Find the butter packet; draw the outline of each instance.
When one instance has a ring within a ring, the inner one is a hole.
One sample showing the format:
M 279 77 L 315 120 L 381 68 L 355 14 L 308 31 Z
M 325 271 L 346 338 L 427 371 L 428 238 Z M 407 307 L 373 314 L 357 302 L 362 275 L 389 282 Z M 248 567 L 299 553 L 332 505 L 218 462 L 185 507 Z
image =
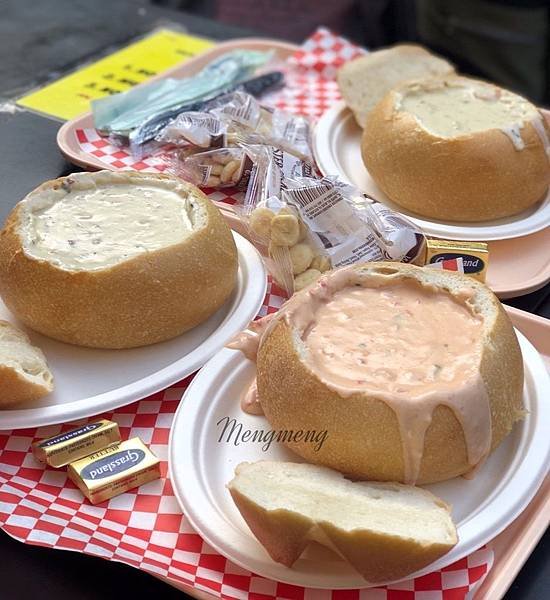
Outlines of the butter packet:
M 70 464 L 68 468 L 68 476 L 73 481 L 92 504 L 97 504 L 153 480 L 160 478 L 160 461 L 142 441 L 137 437 L 110 446 L 100 451 Z
M 120 434 L 118 424 L 114 422 L 104 419 L 82 425 L 70 431 L 36 442 L 32 446 L 32 453 L 37 460 L 56 468 L 65 466 L 72 462 L 104 448 L 120 440 Z
M 480 281 L 485 281 L 489 257 L 488 244 L 482 242 L 454 241 L 434 239 L 427 239 L 425 265 L 431 267 L 436 268 L 453 270 L 470 276 Z

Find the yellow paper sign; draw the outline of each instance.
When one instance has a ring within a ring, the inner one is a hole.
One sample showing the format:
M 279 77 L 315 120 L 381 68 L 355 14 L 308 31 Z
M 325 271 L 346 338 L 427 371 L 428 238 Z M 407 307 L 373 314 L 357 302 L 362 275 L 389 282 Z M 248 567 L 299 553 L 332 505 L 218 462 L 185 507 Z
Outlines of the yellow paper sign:
M 18 105 L 63 119 L 70 119 L 90 110 L 90 101 L 107 95 L 125 91 L 184 60 L 202 52 L 212 46 L 214 42 L 174 31 L 161 29 L 118 51 L 17 100 Z

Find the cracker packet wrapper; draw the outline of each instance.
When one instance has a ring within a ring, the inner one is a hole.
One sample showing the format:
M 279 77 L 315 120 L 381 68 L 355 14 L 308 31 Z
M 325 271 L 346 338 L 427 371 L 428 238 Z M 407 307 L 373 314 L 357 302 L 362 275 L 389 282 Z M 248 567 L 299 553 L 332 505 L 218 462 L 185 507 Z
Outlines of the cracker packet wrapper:
M 299 156 L 303 159 L 312 162 L 311 138 L 311 124 L 305 117 L 293 115 L 280 110 L 263 106 L 254 96 L 239 90 L 219 97 L 207 104 L 202 115 L 210 115 L 212 122 L 209 126 L 211 130 L 224 132 L 226 136 L 223 145 L 272 145 Z M 170 132 L 174 127 L 178 128 L 178 121 L 189 122 L 188 113 L 182 113 L 163 130 L 156 139 L 161 141 L 170 142 L 174 139 Z
M 299 157 L 304 161 L 313 162 L 313 158 L 311 146 L 311 124 L 307 118 L 287 113 L 278 109 L 262 106 L 254 96 L 240 92 L 236 92 L 227 95 L 224 103 L 211 111 L 216 114 L 223 120 L 228 121 L 233 143 L 243 145 L 268 145 L 277 147 Z
M 227 146 L 227 125 L 218 119 L 215 115 L 205 112 L 190 111 L 179 115 L 167 125 L 155 139 L 158 142 L 171 144 L 177 146 L 194 146 L 199 149 L 213 149 Z
M 167 171 L 200 187 L 205 187 L 217 189 L 227 187 L 236 187 L 244 191 L 247 187 L 253 165 L 252 160 L 242 148 L 221 148 L 219 149 L 182 156 L 185 150 L 173 152 Z
M 256 159 L 241 214 L 248 226 L 253 238 L 267 248 L 268 255 L 267 266 L 274 278 L 290 295 L 313 282 L 326 270 L 359 262 L 389 260 L 422 263 L 426 240 L 420 230 L 408 220 L 361 193 L 354 187 L 331 177 L 318 178 L 305 174 L 300 158 L 284 156 L 282 169 L 275 164 L 273 151 L 270 158 L 256 151 Z
M 311 263 L 307 256 L 314 251 L 315 244 L 301 218 L 297 209 L 283 200 L 282 191 L 288 179 L 295 177 L 307 177 L 315 175 L 315 169 L 312 164 L 293 154 L 274 146 L 252 145 L 245 148 L 253 163 L 244 202 L 235 206 L 235 210 L 247 227 L 251 238 L 262 251 L 268 270 L 279 284 L 290 294 L 294 288 L 294 274 L 307 270 L 300 267 L 305 263 Z

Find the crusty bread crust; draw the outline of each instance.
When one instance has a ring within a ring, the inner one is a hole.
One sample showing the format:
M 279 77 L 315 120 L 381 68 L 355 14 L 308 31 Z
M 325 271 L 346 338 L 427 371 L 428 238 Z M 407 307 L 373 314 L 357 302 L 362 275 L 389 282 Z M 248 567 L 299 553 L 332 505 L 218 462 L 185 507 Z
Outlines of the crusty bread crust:
M 4 340 L 8 339 L 8 343 L 12 342 L 8 347 L 13 348 L 13 356 L 5 352 L 0 362 L 0 409 L 25 402 L 30 402 L 39 399 L 53 391 L 53 377 L 48 368 L 45 357 L 40 349 L 32 345 L 28 336 L 12 324 L 0 319 L 0 338 Z M 17 346 L 26 347 L 31 347 L 35 356 L 35 365 L 41 366 L 41 371 L 27 375 L 22 364 L 21 365 Z
M 336 77 L 340 91 L 348 106 L 352 111 L 358 125 L 364 129 L 368 114 L 376 104 L 389 90 L 407 80 L 448 75 L 454 72 L 454 67 L 444 59 L 433 54 L 423 47 L 415 44 L 399 44 L 394 46 L 377 50 L 347 62 L 338 69 Z
M 0 292 L 8 308 L 26 325 L 50 337 L 76 345 L 103 348 L 128 348 L 151 344 L 175 337 L 204 321 L 223 305 L 235 287 L 238 264 L 236 247 L 230 230 L 218 210 L 196 186 L 180 182 L 197 202 L 203 205 L 207 213 L 206 224 L 180 243 L 142 254 L 111 267 L 95 271 L 74 271 L 64 270 L 46 261 L 38 260 L 25 254 L 19 234 L 19 205 L 12 211 L 0 236 Z M 64 178 L 44 183 L 34 193 L 47 188 L 57 188 L 63 184 Z M 131 178 L 139 182 L 141 173 L 130 173 Z M 160 180 L 169 176 L 156 175 Z
M 341 556 L 369 583 L 374 584 L 402 579 L 435 561 L 451 550 L 454 544 L 435 543 L 427 545 L 422 544 L 411 538 L 407 539 L 366 530 L 344 531 L 327 522 L 319 524 L 295 512 L 284 510 L 269 511 L 255 503 L 235 489 L 230 488 L 231 495 L 241 514 L 254 535 L 266 550 L 272 559 L 290 568 L 300 557 L 310 542 L 307 535 L 312 529 L 318 526 Z
M 289 567 L 293 565 L 305 549 L 309 542 L 306 535 L 314 525 L 312 520 L 289 510 L 268 511 L 248 498 L 233 487 L 229 486 L 230 493 L 241 514 L 257 539 L 266 549 L 273 560 Z
M 228 485 L 229 492 L 239 511 L 254 535 L 266 550 L 273 560 L 291 568 L 313 539 L 334 550 L 371 584 L 394 581 L 404 578 L 430 564 L 451 550 L 458 541 L 455 529 L 448 535 L 448 543 L 433 539 L 429 541 L 387 533 L 371 528 L 367 529 L 358 525 L 352 529 L 345 529 L 328 519 L 316 520 L 303 511 L 280 508 L 269 510 L 241 491 L 238 481 L 240 464 L 236 470 L 236 477 Z M 430 496 L 432 502 L 450 513 L 451 507 L 425 490 L 414 488 L 417 494 Z M 312 497 L 310 502 L 314 504 L 319 499 Z M 282 504 L 284 505 L 284 491 L 281 491 Z M 341 474 L 335 474 L 335 484 Z M 432 518 L 440 520 L 441 516 L 437 514 Z M 278 485 L 275 478 L 274 486 Z M 384 503 L 383 497 L 379 502 Z
M 433 543 L 428 545 L 422 544 L 411 538 L 407 539 L 386 535 L 371 531 L 360 531 L 344 532 L 328 523 L 323 523 L 322 528 L 324 532 L 337 549 L 360 574 L 364 577 L 367 582 L 374 584 L 384 582 L 400 580 L 432 563 L 451 550 L 454 544 Z
M 267 420 L 276 430 L 327 430 L 328 434 L 322 448 L 317 451 L 307 442 L 288 442 L 288 447 L 310 462 L 331 467 L 355 478 L 382 481 L 405 481 L 403 454 L 398 421 L 394 412 L 383 400 L 359 392 L 345 398 L 329 388 L 305 364 L 298 353 L 291 328 L 281 319 L 262 342 L 257 359 L 257 378 L 258 396 Z M 465 276 L 398 263 L 368 263 L 356 267 L 365 271 L 398 273 L 423 281 L 428 280 L 443 290 L 457 288 L 465 284 L 476 289 L 489 309 L 489 316 L 485 317 L 480 372 L 488 394 L 492 418 L 491 450 L 497 447 L 522 415 L 523 364 L 518 342 L 507 314 L 494 294 L 483 284 Z M 450 408 L 440 405 L 436 409 L 425 437 L 424 451 L 417 484 L 442 481 L 468 472 L 471 468 L 468 463 L 466 445 L 462 427 Z
M 422 127 L 410 113 L 395 109 L 399 96 L 399 87 L 387 94 L 369 114 L 362 139 L 361 148 L 363 162 L 376 183 L 393 202 L 419 215 L 436 220 L 474 222 L 498 219 L 519 213 L 542 199 L 548 191 L 550 180 L 549 160 L 542 141 L 531 123 L 526 123 L 521 132 L 525 147 L 517 151 L 509 138 L 496 128 L 449 139 L 435 136 Z M 550 129 L 543 118 L 542 123 L 550 137 Z
M 40 399 L 52 391 L 53 386 L 40 385 L 29 380 L 12 368 L 6 365 L 0 365 L 0 409 L 4 408 L 11 407 L 17 404 L 29 402 Z

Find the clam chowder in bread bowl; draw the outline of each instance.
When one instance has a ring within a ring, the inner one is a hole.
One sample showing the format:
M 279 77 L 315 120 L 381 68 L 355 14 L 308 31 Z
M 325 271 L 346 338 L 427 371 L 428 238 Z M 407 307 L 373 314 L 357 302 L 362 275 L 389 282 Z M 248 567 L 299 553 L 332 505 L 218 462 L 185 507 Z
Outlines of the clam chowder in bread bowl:
M 362 139 L 362 158 L 370 174 L 377 184 L 396 204 L 419 215 L 436 220 L 473 222 L 498 219 L 519 213 L 541 200 L 547 194 L 550 181 L 550 130 L 540 111 L 532 104 L 516 94 L 488 83 L 463 77 L 452 76 L 405 83 L 388 92 L 369 114 Z
M 14 208 L 0 234 L 0 292 L 8 308 L 26 325 L 39 332 L 64 342 L 97 348 L 126 348 L 146 345 L 172 338 L 203 322 L 222 306 L 234 289 L 238 266 L 236 247 L 230 230 L 216 207 L 194 186 L 169 176 L 148 173 L 99 171 L 95 173 L 77 173 L 44 184 L 32 192 Z
M 423 484 L 471 473 L 508 434 L 516 420 L 522 418 L 523 360 L 511 322 L 497 298 L 484 284 L 454 273 L 398 263 L 369 263 L 336 269 L 323 275 L 317 282 L 293 296 L 279 312 L 253 324 L 230 345 L 257 361 L 257 404 L 249 393 L 245 399 L 249 412 L 261 409 L 274 430 L 327 430 L 326 440 L 319 450 L 306 441 L 288 442 L 287 446 L 310 462 L 328 466 L 354 478 Z

